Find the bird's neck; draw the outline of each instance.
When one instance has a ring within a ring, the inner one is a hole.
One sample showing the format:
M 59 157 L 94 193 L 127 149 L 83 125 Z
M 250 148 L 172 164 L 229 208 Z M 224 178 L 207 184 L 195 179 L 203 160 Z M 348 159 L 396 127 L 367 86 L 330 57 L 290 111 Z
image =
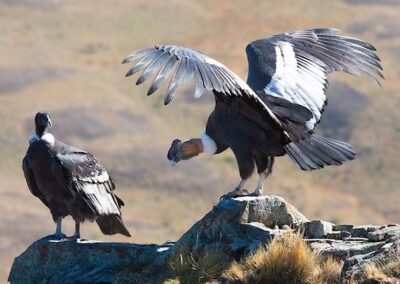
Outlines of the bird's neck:
M 47 133 L 47 127 L 36 126 L 36 135 L 40 138 Z
M 54 145 L 55 141 L 55 139 L 53 135 L 47 131 L 47 127 L 45 128 L 36 127 L 36 134 L 31 136 L 29 139 L 29 143 L 31 144 L 39 140 L 43 140 L 47 142 L 51 145 Z

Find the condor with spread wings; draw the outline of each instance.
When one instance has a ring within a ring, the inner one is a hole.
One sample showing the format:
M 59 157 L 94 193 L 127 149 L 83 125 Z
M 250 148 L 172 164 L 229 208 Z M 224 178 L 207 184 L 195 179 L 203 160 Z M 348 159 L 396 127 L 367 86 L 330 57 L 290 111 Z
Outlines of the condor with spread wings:
M 330 165 L 339 165 L 346 161 L 354 159 L 355 154 L 350 145 L 340 141 L 319 136 L 313 133 L 315 126 L 320 120 L 327 102 L 326 93 L 328 74 L 334 71 L 341 71 L 355 75 L 366 74 L 378 83 L 383 77 L 380 62 L 373 46 L 363 41 L 342 35 L 340 31 L 335 29 L 311 29 L 275 35 L 254 41 L 247 45 L 246 50 L 249 65 L 247 83 L 222 64 L 200 52 L 180 46 L 162 45 L 135 51 L 125 59 L 122 63 L 135 62 L 134 66 L 128 71 L 127 76 L 143 71 L 136 83 L 141 84 L 149 78 L 155 77 L 148 90 L 148 95 L 154 93 L 166 79 L 172 76 L 165 98 L 165 105 L 172 101 L 177 87 L 191 80 L 195 82 L 194 96 L 199 98 L 205 90 L 211 91 L 215 99 L 215 108 L 209 117 L 205 131 L 201 137 L 182 142 L 178 139 L 174 140 L 168 153 L 168 158 L 172 164 L 195 156 L 203 152 L 210 154 L 218 154 L 230 148 L 235 155 L 242 180 L 236 188 L 223 197 L 232 197 L 249 194 L 242 188 L 256 167 L 260 177 L 258 184 L 252 195 L 263 195 L 263 182 L 271 171 L 275 157 L 288 154 L 294 163 L 303 170 L 314 170 Z

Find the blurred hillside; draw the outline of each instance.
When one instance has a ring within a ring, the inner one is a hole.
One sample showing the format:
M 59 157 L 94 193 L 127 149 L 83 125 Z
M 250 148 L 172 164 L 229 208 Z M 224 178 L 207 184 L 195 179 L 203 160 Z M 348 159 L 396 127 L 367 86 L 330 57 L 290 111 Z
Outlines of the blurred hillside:
M 213 106 L 212 98 L 203 98 L 197 101 L 182 93 L 167 107 L 163 107 L 160 92 L 147 99 L 144 87 L 134 87 L 135 80 L 124 78 L 128 66 L 120 64 L 122 58 L 135 49 L 160 44 L 171 43 L 195 48 L 222 62 L 245 79 L 248 70 L 244 49 L 248 42 L 270 34 L 312 27 L 335 27 L 352 36 L 359 37 L 375 45 L 382 60 L 386 80 L 381 88 L 366 78 L 335 74 L 330 79 L 329 104 L 320 129 L 324 134 L 351 142 L 359 154 L 358 159 L 338 168 L 333 167 L 312 173 L 299 171 L 287 158 L 278 158 L 273 176 L 266 181 L 266 193 L 281 195 L 302 210 L 307 217 L 346 223 L 379 223 L 400 222 L 399 172 L 400 106 L 400 18 L 398 14 L 400 1 L 262 1 L 155 1 L 0 0 L 0 195 L 0 280 L 5 279 L 14 257 L 19 254 L 34 240 L 51 233 L 55 228 L 47 209 L 29 193 L 21 169 L 21 161 L 27 148 L 29 135 L 33 130 L 33 116 L 39 110 L 46 109 L 51 112 L 54 126 L 52 132 L 57 138 L 94 153 L 114 177 L 120 195 L 127 205 L 123 210 L 124 218 L 133 235 L 132 239 L 102 236 L 96 224 L 83 224 L 84 238 L 137 242 L 159 242 L 177 237 L 216 203 L 220 195 L 232 189 L 239 179 L 234 158 L 230 152 L 214 157 L 201 157 L 170 167 L 166 159 L 166 153 L 173 138 L 198 137 Z M 72 234 L 72 221 L 64 222 L 68 234 Z

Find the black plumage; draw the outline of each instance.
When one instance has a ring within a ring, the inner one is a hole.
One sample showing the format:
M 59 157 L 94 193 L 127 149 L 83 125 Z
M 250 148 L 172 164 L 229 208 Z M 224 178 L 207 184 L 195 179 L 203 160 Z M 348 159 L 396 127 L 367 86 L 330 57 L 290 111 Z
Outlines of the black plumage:
M 115 185 L 105 169 L 92 154 L 65 144 L 57 140 L 46 130 L 52 125 L 48 112 L 38 112 L 35 117 L 36 134 L 31 137 L 29 147 L 23 161 L 23 171 L 29 188 L 32 194 L 37 197 L 50 209 L 53 219 L 57 224 L 56 235 L 61 236 L 61 219 L 70 215 L 76 221 L 76 230 L 74 236 L 80 238 L 79 224 L 85 221 L 96 221 L 103 233 L 109 235 L 120 233 L 126 236 L 131 236 L 122 221 L 120 207 L 124 205 L 123 201 L 114 194 Z
M 370 44 L 355 38 L 344 36 L 337 29 L 313 29 L 275 35 L 254 41 L 247 45 L 246 50 L 249 66 L 247 84 L 221 63 L 193 49 L 169 45 L 143 49 L 130 54 L 122 63 L 139 60 L 128 72 L 127 77 L 143 70 L 136 84 L 141 84 L 153 75 L 154 79 L 149 88 L 148 95 L 154 93 L 165 80 L 172 74 L 164 104 L 171 103 L 177 87 L 193 79 L 195 83 L 195 97 L 199 97 L 205 90 L 211 91 L 215 98 L 215 108 L 208 120 L 205 133 L 201 139 L 192 139 L 183 143 L 179 140 L 174 140 L 168 153 L 168 157 L 173 163 L 193 157 L 204 151 L 215 155 L 231 147 L 237 160 L 242 181 L 235 190 L 226 196 L 243 195 L 242 188 L 256 166 L 261 178 L 253 194 L 261 195 L 264 178 L 271 172 L 275 157 L 287 154 L 297 166 L 304 170 L 314 170 L 329 165 L 339 165 L 354 158 L 355 154 L 350 145 L 346 143 L 314 134 L 315 127 L 320 120 L 327 102 L 325 93 L 328 83 L 328 73 L 335 71 L 343 71 L 354 75 L 366 74 L 377 82 L 383 78 L 379 57 L 375 53 L 375 48 Z

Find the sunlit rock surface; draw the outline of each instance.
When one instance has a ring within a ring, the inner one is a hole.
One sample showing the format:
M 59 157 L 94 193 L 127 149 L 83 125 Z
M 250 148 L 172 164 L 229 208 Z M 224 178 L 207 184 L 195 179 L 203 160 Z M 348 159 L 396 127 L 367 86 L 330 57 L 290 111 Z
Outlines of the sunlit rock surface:
M 310 221 L 293 206 L 279 196 L 264 196 L 260 197 L 245 197 L 222 200 L 201 219 L 197 222 L 177 241 L 162 245 L 150 244 L 110 243 L 94 241 L 55 240 L 49 237 L 38 240 L 28 247 L 26 251 L 15 259 L 9 277 L 10 283 L 124 283 L 129 282 L 140 283 L 141 273 L 146 272 L 147 281 L 161 283 L 168 278 L 168 257 L 183 248 L 193 253 L 209 248 L 220 248 L 230 259 L 238 259 L 253 251 L 263 244 L 268 244 L 273 237 L 278 237 L 290 231 L 301 232 L 312 249 L 318 254 L 329 255 L 345 260 L 342 272 L 342 277 L 358 276 L 367 263 L 379 261 L 389 254 L 400 253 L 400 226 L 396 224 L 384 226 L 369 225 L 359 226 L 344 224 L 337 225 L 319 220 Z

